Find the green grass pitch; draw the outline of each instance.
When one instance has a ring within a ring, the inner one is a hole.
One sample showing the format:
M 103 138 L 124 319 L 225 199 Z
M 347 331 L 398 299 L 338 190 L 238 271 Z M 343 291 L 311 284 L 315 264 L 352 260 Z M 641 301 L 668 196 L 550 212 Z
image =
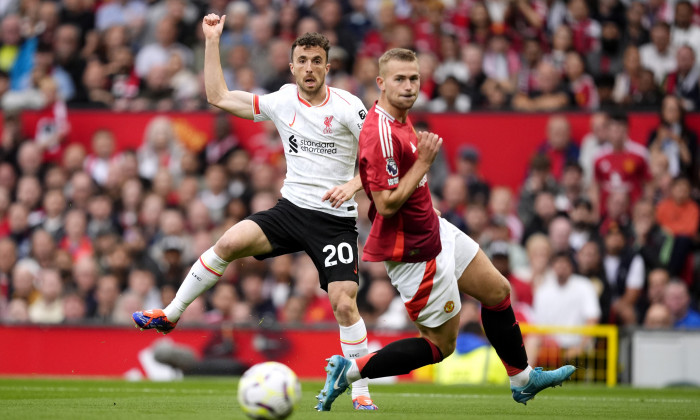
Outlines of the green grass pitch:
M 304 382 L 302 401 L 290 418 L 300 420 L 362 418 L 409 420 L 466 418 L 473 419 L 526 418 L 571 419 L 627 419 L 700 418 L 700 389 L 678 388 L 654 390 L 623 387 L 611 388 L 564 383 L 564 387 L 545 390 L 526 406 L 513 402 L 507 387 L 483 386 L 441 386 L 430 384 L 403 383 L 394 385 L 372 385 L 372 396 L 380 408 L 379 412 L 353 412 L 350 397 L 344 394 L 337 400 L 331 412 L 319 413 L 312 409 L 315 403 L 315 396 L 321 387 L 321 382 Z M 245 419 L 236 402 L 237 379 L 188 379 L 177 382 L 131 382 L 111 380 L 16 378 L 0 378 L 0 418 L 5 420 L 18 419 L 100 419 L 150 420 L 161 419 Z

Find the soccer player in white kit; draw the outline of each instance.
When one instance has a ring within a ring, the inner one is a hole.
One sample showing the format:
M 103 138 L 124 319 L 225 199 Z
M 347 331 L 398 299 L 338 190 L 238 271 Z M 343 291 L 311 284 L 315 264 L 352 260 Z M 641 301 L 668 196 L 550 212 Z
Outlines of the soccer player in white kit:
M 358 287 L 357 206 L 352 196 L 362 188 L 359 176 L 354 176 L 359 134 L 366 116 L 366 110 L 360 99 L 345 91 L 326 86 L 325 77 L 330 67 L 328 60 L 329 42 L 322 34 L 308 33 L 299 37 L 292 45 L 290 69 L 297 83 L 283 86 L 279 91 L 261 96 L 241 91 L 229 91 L 225 83 L 220 62 L 219 43 L 225 18 L 210 14 L 203 18 L 202 26 L 205 37 L 205 88 L 209 103 L 242 118 L 258 121 L 269 120 L 273 121 L 283 141 L 288 171 L 281 192 L 283 198 L 271 209 L 254 214 L 230 228 L 218 241 L 197 260 L 182 283 L 174 299 L 166 308 L 134 312 L 133 318 L 138 327 L 168 334 L 175 326 L 180 316 L 193 300 L 215 284 L 231 261 L 249 256 L 262 259 L 303 250 L 310 256 L 319 272 L 320 285 L 327 292 L 340 328 L 340 341 L 344 356 L 353 359 L 368 354 L 366 327 L 357 309 L 356 299 Z M 366 378 L 353 383 L 353 407 L 360 410 L 377 410 L 370 397 Z

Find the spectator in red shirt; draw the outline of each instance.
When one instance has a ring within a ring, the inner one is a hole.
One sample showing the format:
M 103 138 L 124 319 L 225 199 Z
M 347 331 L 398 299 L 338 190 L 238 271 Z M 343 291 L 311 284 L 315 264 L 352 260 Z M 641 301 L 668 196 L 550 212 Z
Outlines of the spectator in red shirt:
M 647 182 L 651 179 L 648 163 L 648 154 L 647 149 L 629 139 L 628 134 L 628 118 L 626 114 L 621 112 L 617 112 L 610 115 L 610 120 L 608 124 L 608 137 L 609 143 L 602 147 L 594 165 L 594 182 L 592 186 L 592 197 L 599 210 L 600 215 L 605 216 L 604 206 L 610 193 L 614 191 L 625 191 L 629 196 L 630 207 L 641 197 L 651 195 L 650 186 Z

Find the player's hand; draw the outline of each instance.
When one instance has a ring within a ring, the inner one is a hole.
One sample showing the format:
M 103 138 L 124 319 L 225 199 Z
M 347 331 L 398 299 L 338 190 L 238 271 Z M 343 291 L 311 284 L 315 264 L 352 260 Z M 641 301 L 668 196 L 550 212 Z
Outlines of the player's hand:
M 443 139 L 436 134 L 422 131 L 417 133 L 418 141 L 417 147 L 418 155 L 418 160 L 422 161 L 429 166 L 432 164 L 436 157 L 443 142 Z
M 226 17 L 226 14 L 220 17 L 212 12 L 204 17 L 202 23 L 202 27 L 205 39 L 210 40 L 218 40 L 222 33 Z
M 328 200 L 332 207 L 338 208 L 346 201 L 352 198 L 356 191 L 349 182 L 338 186 L 336 186 L 327 191 L 323 196 L 322 201 Z

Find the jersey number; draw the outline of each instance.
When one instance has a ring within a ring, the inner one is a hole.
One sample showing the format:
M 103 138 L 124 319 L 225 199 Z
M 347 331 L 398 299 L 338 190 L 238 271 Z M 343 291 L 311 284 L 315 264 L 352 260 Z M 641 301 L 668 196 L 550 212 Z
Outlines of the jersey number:
M 343 242 L 338 245 L 337 250 L 337 256 L 339 261 L 344 264 L 348 264 L 353 262 L 352 248 L 347 242 Z M 325 260 L 325 267 L 328 267 L 337 265 L 338 261 L 335 260 L 336 252 L 336 247 L 330 244 L 323 247 L 323 252 L 328 254 Z

